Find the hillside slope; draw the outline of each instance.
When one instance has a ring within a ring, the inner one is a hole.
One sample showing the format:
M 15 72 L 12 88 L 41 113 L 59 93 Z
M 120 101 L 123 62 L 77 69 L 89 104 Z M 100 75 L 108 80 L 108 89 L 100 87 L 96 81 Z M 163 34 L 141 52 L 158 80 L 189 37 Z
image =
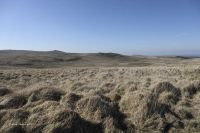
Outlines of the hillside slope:
M 182 64 L 190 62 L 194 60 L 193 58 L 167 57 L 158 57 L 136 56 L 130 56 L 122 55 L 114 53 L 67 53 L 60 51 L 33 51 L 13 50 L 4 50 L 0 51 L 0 67 L 2 68 L 13 67 L 19 67 L 38 68 L 42 68 L 63 67 L 90 67 L 94 66 L 97 67 L 102 66 L 109 67 L 113 67 L 120 66 L 118 67 L 127 66 L 149 66 L 151 65 Z M 195 63 L 198 64 L 200 61 L 199 59 L 195 59 Z

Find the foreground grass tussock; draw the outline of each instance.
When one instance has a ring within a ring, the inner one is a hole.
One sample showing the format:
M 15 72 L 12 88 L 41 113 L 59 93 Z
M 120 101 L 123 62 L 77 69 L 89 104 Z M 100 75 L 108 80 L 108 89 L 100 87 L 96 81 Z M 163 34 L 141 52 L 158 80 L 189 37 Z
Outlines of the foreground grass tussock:
M 142 133 L 155 132 L 168 133 L 179 132 L 183 133 L 194 132 L 200 132 L 200 78 L 200 66 L 185 66 L 183 67 L 158 67 L 124 68 L 79 68 L 57 69 L 33 69 L 9 70 L 1 70 L 1 75 L 0 86 L 0 132 L 9 133 L 91 133 L 95 132 L 100 133 L 119 133 L 123 132 L 128 133 Z

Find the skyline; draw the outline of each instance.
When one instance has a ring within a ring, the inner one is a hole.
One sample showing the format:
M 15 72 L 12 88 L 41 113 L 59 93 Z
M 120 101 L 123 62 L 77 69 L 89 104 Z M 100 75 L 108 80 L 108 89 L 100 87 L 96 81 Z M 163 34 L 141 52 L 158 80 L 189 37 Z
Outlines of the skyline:
M 68 52 L 83 53 L 106 52 L 120 53 L 124 54 L 157 55 L 196 55 L 200 53 L 200 1 L 196 0 L 171 0 L 167 1 L 155 0 L 150 1 L 146 0 L 127 0 L 123 1 L 119 0 L 84 0 L 86 1 L 78 0 L 61 0 L 57 1 L 51 0 L 20 0 L 16 1 L 10 0 L 1 0 L 0 5 L 0 49 L 36 50 L 42 51 L 57 50 Z

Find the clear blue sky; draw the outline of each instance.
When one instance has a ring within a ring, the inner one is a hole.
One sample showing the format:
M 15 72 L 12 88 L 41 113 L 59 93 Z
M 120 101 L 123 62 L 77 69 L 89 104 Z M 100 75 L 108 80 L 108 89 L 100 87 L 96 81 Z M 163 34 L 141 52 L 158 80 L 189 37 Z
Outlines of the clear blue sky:
M 38 50 L 53 50 L 55 49 L 70 52 L 115 52 L 129 54 L 200 54 L 200 0 L 0 0 L 0 49 L 15 49 Z

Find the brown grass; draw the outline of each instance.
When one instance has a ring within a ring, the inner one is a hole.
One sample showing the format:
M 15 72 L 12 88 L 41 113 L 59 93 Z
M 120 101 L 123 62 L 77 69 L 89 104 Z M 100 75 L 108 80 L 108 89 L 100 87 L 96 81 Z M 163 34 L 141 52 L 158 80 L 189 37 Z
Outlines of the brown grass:
M 31 133 L 35 132 L 42 133 L 63 133 L 67 132 L 72 133 L 91 133 L 95 132 L 100 133 L 118 133 L 125 132 L 129 133 L 152 132 L 172 133 L 177 132 L 185 133 L 192 132 L 200 132 L 200 83 L 199 79 L 200 75 L 200 66 L 163 66 L 119 68 L 77 68 L 55 69 L 22 69 L 0 70 L 1 75 L 0 86 L 0 132 L 10 133 L 17 132 Z
M 11 90 L 7 89 L 9 88 L 4 87 L 0 87 L 0 96 L 3 96 L 8 94 L 11 93 Z

